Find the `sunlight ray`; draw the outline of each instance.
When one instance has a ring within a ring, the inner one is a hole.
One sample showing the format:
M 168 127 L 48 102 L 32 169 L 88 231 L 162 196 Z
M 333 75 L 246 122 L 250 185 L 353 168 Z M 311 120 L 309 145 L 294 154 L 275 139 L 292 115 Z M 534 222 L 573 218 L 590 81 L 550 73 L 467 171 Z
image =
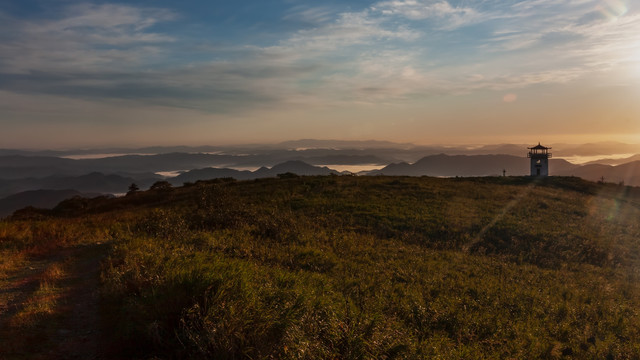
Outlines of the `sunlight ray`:
M 463 251 L 468 251 L 476 244 L 483 240 L 484 235 L 500 221 L 512 209 L 534 189 L 536 185 L 539 180 L 536 179 L 530 184 L 522 189 L 518 195 L 504 206 L 500 212 L 493 218 L 491 222 L 484 226 L 472 240 L 463 246 Z

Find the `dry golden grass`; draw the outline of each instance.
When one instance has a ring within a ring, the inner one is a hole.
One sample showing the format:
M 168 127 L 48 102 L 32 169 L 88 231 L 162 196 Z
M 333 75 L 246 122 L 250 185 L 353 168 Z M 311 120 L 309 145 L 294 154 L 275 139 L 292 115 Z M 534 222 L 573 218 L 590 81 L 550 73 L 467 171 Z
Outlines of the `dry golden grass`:
M 111 250 L 102 268 L 101 281 L 88 284 L 100 289 L 103 321 L 119 357 L 228 358 L 444 358 L 554 358 L 569 354 L 575 358 L 640 358 L 640 315 L 640 288 L 636 269 L 640 266 L 640 193 L 632 188 L 590 183 L 570 178 L 547 179 L 533 185 L 528 178 L 443 179 L 388 177 L 365 178 L 336 176 L 202 183 L 165 192 L 145 192 L 112 201 L 72 203 L 37 219 L 0 223 L 0 249 L 12 258 L 3 262 L 7 279 L 31 279 L 31 286 L 17 287 L 25 295 L 11 316 L 13 327 L 0 327 L 0 342 L 12 339 L 13 354 L 31 350 L 28 344 L 43 340 L 62 325 L 61 316 L 72 286 L 67 277 L 80 272 L 79 261 L 101 261 L 93 254 L 65 262 L 60 253 L 83 244 L 109 243 Z M 22 263 L 35 269 L 31 272 L 16 272 Z
M 25 255 L 24 253 L 6 250 L 2 250 L 4 251 L 0 251 L 0 284 L 5 281 L 6 281 L 10 273 L 15 272 L 25 261 Z

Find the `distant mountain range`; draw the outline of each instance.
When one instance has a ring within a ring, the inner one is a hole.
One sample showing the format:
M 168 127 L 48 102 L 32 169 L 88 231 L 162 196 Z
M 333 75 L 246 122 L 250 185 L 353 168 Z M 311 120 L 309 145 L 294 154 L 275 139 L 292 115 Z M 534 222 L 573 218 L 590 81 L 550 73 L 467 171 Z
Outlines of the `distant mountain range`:
M 142 189 L 147 188 L 162 177 L 148 178 L 139 178 L 125 177 L 115 174 L 90 173 L 90 174 L 75 177 L 53 176 L 42 178 L 36 178 L 0 180 L 0 198 L 0 214 L 0 218 L 9 215 L 16 210 L 29 206 L 44 208 L 52 208 L 63 200 L 76 196 L 93 197 L 103 194 L 126 193 L 130 184 L 135 183 Z M 175 185 L 182 185 L 187 182 L 192 182 L 217 178 L 231 177 L 240 180 L 244 180 L 269 177 L 275 177 L 280 174 L 289 173 L 294 173 L 298 175 L 320 175 L 339 174 L 339 172 L 325 167 L 318 167 L 299 161 L 289 161 L 270 168 L 263 167 L 255 171 L 242 171 L 224 168 L 208 168 L 191 170 L 168 180 Z
M 640 153 L 640 144 L 628 144 L 616 142 L 597 142 L 599 143 L 575 144 L 551 144 L 555 156 L 561 156 L 565 157 L 576 156 L 596 156 L 618 154 L 636 154 Z
M 353 141 L 305 139 L 268 145 L 177 147 L 151 147 L 136 149 L 117 148 L 90 150 L 34 151 L 0 149 L 0 199 L 14 194 L 38 190 L 72 190 L 80 193 L 103 194 L 125 193 L 132 182 L 144 190 L 156 181 L 166 179 L 177 186 L 187 182 L 217 178 L 230 177 L 240 180 L 270 177 L 289 172 L 301 175 L 315 175 L 340 174 L 332 166 L 385 166 L 379 170 L 358 173 L 359 175 L 456 176 L 501 176 L 504 170 L 507 176 L 528 175 L 529 162 L 526 156 L 528 144 L 503 144 L 476 146 L 422 146 L 381 141 Z M 602 180 L 636 186 L 640 186 L 640 154 L 618 159 L 608 157 L 640 153 L 640 145 L 616 143 L 595 143 L 579 145 L 552 144 L 554 157 L 550 162 L 550 174 L 555 175 L 572 175 L 595 181 Z M 603 157 L 584 165 L 573 164 L 557 156 L 592 156 L 596 154 Z M 53 195 L 42 193 L 27 193 L 21 198 L 30 200 L 21 202 L 37 204 L 37 196 L 53 200 Z M 181 173 L 173 178 L 160 175 L 168 172 Z M 55 196 L 63 196 L 64 192 L 57 192 Z
M 381 149 L 376 155 L 368 154 L 361 150 L 310 150 L 272 153 L 268 154 L 245 154 L 235 155 L 191 153 L 175 153 L 152 155 L 131 155 L 92 159 L 72 159 L 49 157 L 16 155 L 0 156 L 0 179 L 8 180 L 12 179 L 37 178 L 56 176 L 79 176 L 93 172 L 108 174 L 116 174 L 126 177 L 138 178 L 145 177 L 149 178 L 156 177 L 155 173 L 179 171 L 207 168 L 249 168 L 270 167 L 290 161 L 300 161 L 308 164 L 331 167 L 331 165 L 383 165 L 392 164 L 386 173 L 390 173 L 392 169 L 399 174 L 403 171 L 410 171 L 407 165 L 412 163 L 414 169 L 421 166 L 439 169 L 436 176 L 466 176 L 487 174 L 484 161 L 493 161 L 495 166 L 503 168 L 491 170 L 501 174 L 504 167 L 510 175 L 527 174 L 527 161 L 522 162 L 518 160 L 524 157 L 520 147 L 520 154 L 495 155 L 491 154 L 426 154 L 426 157 L 436 156 L 440 158 L 430 158 L 436 163 L 424 163 L 425 155 L 388 153 Z M 626 159 L 606 159 L 590 163 L 614 165 L 640 160 L 640 154 Z M 552 159 L 551 171 L 563 171 L 572 165 L 561 159 Z M 480 156 L 476 160 L 482 159 L 481 163 L 470 162 L 465 164 L 462 158 L 453 158 L 453 156 Z M 439 161 L 456 161 L 456 164 L 439 164 Z M 515 151 L 509 145 L 501 150 Z M 472 171 L 466 171 L 474 167 L 479 169 Z M 396 165 L 403 162 L 406 165 Z
M 0 179 L 0 198 L 25 191 L 45 189 L 50 190 L 62 190 L 71 189 L 82 192 L 99 193 L 125 193 L 131 183 L 135 183 L 142 187 L 150 186 L 154 182 L 160 180 L 160 175 L 153 178 L 137 177 L 139 178 L 127 177 L 115 174 L 104 174 L 95 172 L 79 176 L 51 176 L 43 178 L 7 179 Z
M 633 186 L 640 186 L 640 161 L 633 161 L 633 162 L 621 164 L 616 166 L 599 164 L 592 164 L 576 167 L 572 169 L 558 172 L 557 175 L 575 176 L 592 181 L 601 181 L 603 178 L 605 182 L 622 183 Z
M 608 158 L 600 159 L 588 162 L 583 165 L 586 165 L 596 164 L 613 165 L 619 165 L 636 161 L 640 161 L 640 154 L 637 154 L 632 156 L 623 158 L 612 159 Z
M 245 180 L 269 177 L 274 177 L 280 174 L 288 173 L 292 173 L 305 176 L 337 174 L 341 173 L 326 167 L 318 167 L 299 161 L 289 161 L 270 168 L 263 167 L 255 171 L 242 171 L 224 168 L 208 168 L 191 170 L 168 180 L 175 185 L 180 185 L 186 182 L 192 182 L 209 179 L 230 177 L 239 180 Z
M 425 157 L 412 164 L 404 163 L 391 164 L 379 170 L 368 172 L 369 176 L 378 174 L 389 175 L 422 176 L 442 176 L 446 177 L 459 176 L 495 176 L 502 175 L 504 170 L 507 175 L 528 175 L 530 171 L 529 162 L 527 158 L 508 155 L 450 155 L 440 154 Z M 550 162 L 550 172 L 568 171 L 578 166 L 561 159 L 552 159 Z
M 408 143 L 396 143 L 385 141 L 354 141 L 305 139 L 275 144 L 256 144 L 232 146 L 185 146 L 163 147 L 87 149 L 56 151 L 46 150 L 35 151 L 0 149 L 0 178 L 6 178 L 11 169 L 36 176 L 59 175 L 81 175 L 90 172 L 112 173 L 117 172 L 161 172 L 211 167 L 245 168 L 266 166 L 270 167 L 287 161 L 296 160 L 315 165 L 356 165 L 367 164 L 386 165 L 399 162 L 414 163 L 425 156 L 441 154 L 456 155 L 502 155 L 525 156 L 528 147 L 536 144 L 504 144 L 473 146 L 449 146 L 435 145 L 425 146 Z M 640 154 L 640 145 L 611 142 L 586 144 L 551 144 L 555 157 L 590 156 L 599 155 L 605 158 L 609 155 L 630 154 Z
M 16 179 L 28 177 L 67 176 L 76 176 L 92 172 L 125 174 L 127 176 L 139 176 L 143 174 L 183 170 L 189 170 L 208 167 L 217 167 L 238 168 L 272 166 L 289 161 L 303 161 L 308 164 L 319 165 L 329 164 L 342 165 L 375 164 L 387 164 L 394 161 L 399 161 L 393 156 L 379 156 L 355 152 L 338 153 L 332 150 L 322 151 L 309 150 L 298 152 L 278 152 L 267 154 L 245 154 L 235 155 L 192 153 L 174 153 L 151 155 L 130 155 L 91 159 L 72 159 L 51 157 L 16 155 L 0 156 L 0 179 Z

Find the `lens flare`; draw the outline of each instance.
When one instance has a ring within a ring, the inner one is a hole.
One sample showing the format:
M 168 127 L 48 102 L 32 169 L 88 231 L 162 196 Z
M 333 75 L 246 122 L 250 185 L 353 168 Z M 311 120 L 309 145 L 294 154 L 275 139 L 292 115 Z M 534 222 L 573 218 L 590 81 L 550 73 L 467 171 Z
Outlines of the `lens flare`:
M 615 20 L 621 16 L 625 15 L 627 13 L 628 9 L 626 2 L 621 0 L 602 0 L 600 6 L 599 4 L 598 9 L 608 20 Z
M 503 96 L 503 101 L 507 103 L 515 102 L 517 99 L 517 95 L 513 93 L 508 93 Z

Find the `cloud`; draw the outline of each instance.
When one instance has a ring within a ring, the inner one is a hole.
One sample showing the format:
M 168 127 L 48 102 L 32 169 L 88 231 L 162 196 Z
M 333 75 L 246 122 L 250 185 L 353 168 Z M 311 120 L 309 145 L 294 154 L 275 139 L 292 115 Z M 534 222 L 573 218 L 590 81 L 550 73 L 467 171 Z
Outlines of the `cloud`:
M 335 13 L 333 9 L 322 7 L 310 7 L 299 5 L 297 5 L 286 11 L 282 19 L 286 21 L 292 21 L 315 26 L 319 26 L 332 21 Z
M 172 12 L 162 9 L 138 8 L 124 5 L 108 4 L 97 5 L 93 4 L 77 4 L 69 7 L 66 12 L 66 16 L 61 20 L 50 22 L 39 27 L 38 30 L 44 30 L 55 31 L 81 29 L 97 29 L 98 31 L 112 33 L 116 39 L 121 35 L 128 35 L 132 33 L 138 33 L 152 26 L 158 22 L 172 20 L 176 17 Z
M 74 73 L 77 69 L 103 71 L 111 67 L 120 68 L 143 63 L 145 59 L 156 55 L 159 49 L 157 45 L 173 41 L 174 37 L 148 31 L 156 23 L 174 19 L 176 15 L 169 11 L 158 9 L 144 9 L 122 5 L 106 4 L 102 5 L 78 4 L 66 8 L 60 19 L 45 19 L 20 21 L 4 16 L 0 31 L 10 34 L 0 44 L 0 69 L 2 73 L 24 74 L 45 71 Z
M 439 21 L 442 27 L 448 29 L 453 29 L 475 23 L 481 20 L 483 16 L 476 10 L 470 7 L 464 7 L 452 6 L 448 1 L 416 0 L 395 0 L 379 2 L 373 6 L 371 10 L 378 11 L 386 16 L 395 15 L 400 15 L 412 20 L 434 19 Z
M 39 23 L 14 21 L 17 35 L 10 41 L 0 45 L 0 52 L 11 56 L 0 57 L 0 78 L 11 90 L 26 93 L 45 93 L 95 99 L 128 99 L 151 103 L 199 109 L 214 112 L 240 111 L 254 107 L 277 107 L 281 104 L 303 106 L 313 103 L 320 104 L 329 94 L 323 91 L 326 82 L 331 82 L 331 74 L 353 67 L 357 62 L 351 49 L 360 46 L 376 46 L 382 42 L 409 41 L 416 38 L 417 34 L 401 25 L 387 26 L 381 19 L 370 16 L 367 11 L 334 15 L 332 21 L 327 21 L 327 9 L 298 9 L 287 16 L 296 14 L 315 19 L 318 25 L 310 29 L 296 31 L 276 45 L 267 47 L 239 45 L 228 49 L 209 48 L 208 56 L 216 59 L 158 67 L 154 62 L 162 63 L 175 52 L 175 38 L 151 31 L 152 25 L 176 19 L 177 15 L 165 10 L 137 8 L 118 5 L 94 5 L 80 4 L 64 10 L 60 18 Z
M 565 30 L 583 37 L 582 46 L 576 46 L 576 44 L 568 44 L 567 52 L 571 54 L 576 58 L 584 59 L 585 65 L 594 68 L 608 69 L 621 62 L 627 61 L 638 51 L 640 51 L 640 14 L 633 14 L 610 20 L 593 21 L 589 23 L 572 25 L 567 26 Z
M 463 6 L 440 0 L 384 0 L 362 10 L 337 13 L 332 8 L 295 6 L 282 14 L 284 19 L 305 24 L 270 46 L 242 43 L 226 47 L 202 46 L 197 59 L 176 61 L 189 43 L 207 41 L 159 32 L 156 26 L 180 20 L 180 16 L 169 10 L 110 4 L 79 4 L 63 9 L 57 17 L 44 20 L 19 20 L 0 14 L 0 81 L 6 89 L 14 92 L 48 94 L 98 100 L 124 99 L 157 106 L 162 105 L 221 113 L 240 112 L 263 108 L 280 109 L 345 106 L 401 105 L 434 95 L 466 93 L 485 90 L 509 91 L 536 84 L 566 84 L 598 71 L 608 70 L 629 56 L 640 45 L 640 15 L 627 12 L 613 20 L 599 15 L 595 1 L 542 0 L 512 3 L 485 1 Z M 469 32 L 465 26 L 482 25 Z
M 367 11 L 353 13 L 343 13 L 339 14 L 336 20 L 323 26 L 307 30 L 303 30 L 299 31 L 292 36 L 281 43 L 281 48 L 286 48 L 298 51 L 320 51 L 325 53 L 342 49 L 356 45 L 369 44 L 377 44 L 389 40 L 402 40 L 407 41 L 416 39 L 419 34 L 403 26 L 397 26 L 394 28 L 384 26 L 382 19 L 370 16 Z

